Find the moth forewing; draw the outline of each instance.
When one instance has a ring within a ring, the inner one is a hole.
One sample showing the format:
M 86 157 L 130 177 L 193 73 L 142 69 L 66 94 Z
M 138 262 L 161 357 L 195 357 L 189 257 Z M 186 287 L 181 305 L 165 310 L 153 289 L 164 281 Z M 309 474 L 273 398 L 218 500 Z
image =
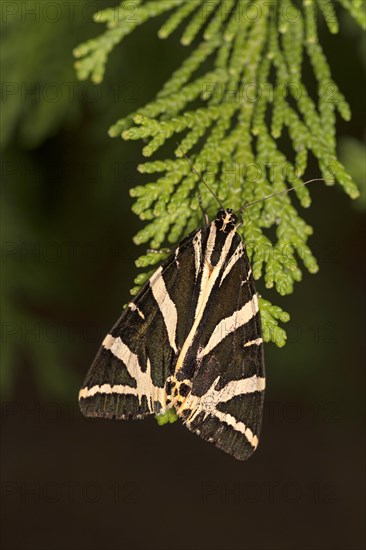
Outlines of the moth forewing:
M 177 314 L 177 291 L 185 295 L 192 294 L 194 284 L 189 284 L 190 277 L 183 280 L 181 276 L 180 262 L 184 263 L 187 272 L 192 271 L 193 264 L 190 260 L 190 239 L 186 239 L 153 275 L 136 297 L 128 306 L 120 318 L 106 337 L 88 373 L 80 394 L 80 404 L 82 412 L 87 416 L 97 416 L 120 419 L 139 418 L 151 414 L 158 414 L 166 408 L 166 393 L 165 388 L 166 380 L 173 372 L 174 359 L 183 334 Z
M 236 231 L 236 217 L 230 209 L 221 211 L 212 223 L 192 233 L 154 274 L 105 339 L 80 392 L 81 409 L 85 415 L 121 418 L 138 418 L 151 414 L 162 414 L 174 408 L 189 429 L 239 459 L 246 459 L 257 447 L 263 406 L 264 377 L 263 344 L 258 302 L 251 270 L 244 244 Z
M 200 295 L 205 295 L 205 304 L 182 370 L 176 374 L 177 379 L 191 379 L 191 391 L 177 410 L 189 428 L 205 439 L 213 442 L 220 448 L 240 459 L 246 459 L 257 447 L 262 414 L 265 381 L 264 376 L 263 344 L 258 301 L 251 269 L 243 242 L 234 229 L 228 234 L 222 233 L 220 224 L 212 223 L 209 229 L 209 236 L 203 235 L 202 242 L 215 242 L 213 247 L 207 246 L 203 252 L 202 275 L 208 264 L 211 271 L 210 279 L 206 280 L 204 276 L 198 278 L 201 282 Z

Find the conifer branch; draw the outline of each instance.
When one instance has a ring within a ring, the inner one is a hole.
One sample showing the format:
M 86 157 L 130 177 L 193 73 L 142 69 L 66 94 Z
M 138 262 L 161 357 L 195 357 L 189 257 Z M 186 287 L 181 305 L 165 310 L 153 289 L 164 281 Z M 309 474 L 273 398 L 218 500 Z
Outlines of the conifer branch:
M 350 107 L 333 79 L 318 37 L 318 18 L 323 17 L 330 32 L 335 35 L 339 28 L 334 2 L 330 0 L 278 0 L 272 3 L 265 0 L 134 0 L 125 0 L 117 7 L 104 10 L 96 14 L 95 21 L 106 23 L 107 29 L 102 35 L 79 46 L 75 51 L 77 72 L 80 79 L 90 78 L 101 83 L 110 51 L 139 25 L 166 12 L 168 16 L 157 34 L 165 39 L 179 28 L 183 45 L 188 46 L 201 39 L 157 95 L 156 99 L 114 124 L 110 130 L 111 137 L 120 136 L 125 140 L 146 140 L 142 155 L 152 158 L 166 142 L 180 143 L 173 158 L 148 161 L 138 167 L 141 173 L 157 175 L 155 180 L 130 190 L 135 200 L 133 211 L 148 224 L 134 237 L 136 244 L 148 243 L 153 248 L 160 248 L 164 242 L 175 243 L 201 223 L 197 193 L 198 178 L 182 156 L 182 148 L 223 203 L 237 210 L 245 201 L 252 202 L 301 183 L 307 167 L 309 154 L 317 159 L 320 173 L 328 186 L 338 182 L 351 198 L 359 197 L 357 187 L 337 157 L 335 126 L 337 112 L 345 121 L 350 119 Z M 310 190 L 303 185 L 290 195 L 283 194 L 263 203 L 258 203 L 246 211 L 242 231 L 256 280 L 263 276 L 266 288 L 275 288 L 281 296 L 291 293 L 295 283 L 302 278 L 301 263 L 312 274 L 319 268 L 307 242 L 313 230 L 302 218 L 294 205 L 296 198 L 302 207 L 310 206 Z M 265 340 L 283 346 L 287 335 L 277 322 L 287 322 L 289 314 L 261 298 L 261 310 Z M 362 0 L 341 0 L 341 4 L 364 29 L 366 24 Z M 308 84 L 302 81 L 304 58 L 309 61 L 317 84 L 317 95 L 310 93 Z M 166 255 L 149 252 L 136 261 L 138 267 L 150 268 Z M 217 206 L 207 189 L 201 188 L 203 200 L 210 215 L 214 215 Z M 151 272 L 137 275 L 134 292 L 146 281 Z M 292 146 L 292 155 L 282 146 L 282 138 L 289 136 Z M 274 225 L 277 239 L 273 243 L 266 233 Z M 203 64 L 211 66 L 205 74 L 196 74 Z

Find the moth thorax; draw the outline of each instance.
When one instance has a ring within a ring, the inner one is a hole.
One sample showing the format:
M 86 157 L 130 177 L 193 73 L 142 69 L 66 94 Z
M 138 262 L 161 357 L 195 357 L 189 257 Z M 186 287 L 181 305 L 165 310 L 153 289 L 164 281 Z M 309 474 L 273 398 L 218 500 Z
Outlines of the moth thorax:
M 235 226 L 237 222 L 237 217 L 234 213 L 232 209 L 228 209 L 224 210 L 221 210 L 218 212 L 214 223 L 215 223 L 216 229 L 223 232 L 228 233 L 235 229 Z

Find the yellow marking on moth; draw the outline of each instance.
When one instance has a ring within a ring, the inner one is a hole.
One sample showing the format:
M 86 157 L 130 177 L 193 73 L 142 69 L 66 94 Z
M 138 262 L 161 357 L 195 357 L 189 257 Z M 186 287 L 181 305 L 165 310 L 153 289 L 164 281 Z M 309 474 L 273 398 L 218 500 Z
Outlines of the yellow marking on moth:
M 169 396 L 170 400 L 169 406 L 174 407 L 177 412 L 183 407 L 186 400 L 188 396 L 190 391 L 191 391 L 192 383 L 189 379 L 185 379 L 181 381 L 177 380 L 177 379 L 174 375 L 171 379 L 172 388 L 171 392 Z M 189 390 L 188 394 L 184 396 L 180 392 L 180 387 L 183 385 L 188 386 Z M 175 395 L 176 390 L 177 394 Z

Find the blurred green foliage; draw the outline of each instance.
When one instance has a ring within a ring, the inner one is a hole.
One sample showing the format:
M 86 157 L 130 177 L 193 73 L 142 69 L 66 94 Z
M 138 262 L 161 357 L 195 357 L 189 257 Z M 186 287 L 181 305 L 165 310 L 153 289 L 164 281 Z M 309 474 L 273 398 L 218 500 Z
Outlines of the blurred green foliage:
M 34 381 L 41 395 L 56 395 L 66 398 L 75 387 L 78 353 L 92 343 L 96 348 L 99 337 L 98 300 L 99 282 L 109 261 L 112 277 L 124 259 L 124 245 L 129 242 L 128 234 L 110 245 L 103 240 L 114 234 L 117 221 L 130 210 L 126 198 L 129 177 L 134 182 L 132 162 L 121 158 L 121 146 L 111 143 L 106 133 L 108 122 L 120 113 L 121 103 L 129 95 L 128 82 L 122 80 L 117 91 L 113 81 L 105 84 L 98 94 L 94 85 L 82 85 L 75 77 L 71 52 L 78 42 L 92 32 L 92 14 L 98 5 L 85 0 L 71 13 L 64 2 L 58 1 L 59 11 L 42 13 L 42 4 L 38 2 L 18 2 L 18 8 L 3 17 L 3 45 L 1 50 L 3 73 L 2 92 L 3 98 L 1 141 L 3 151 L 1 208 L 2 240 L 2 263 L 1 314 L 2 319 L 1 382 L 2 398 L 10 396 L 21 368 L 30 370 L 29 380 Z M 120 72 L 125 60 L 120 58 L 116 63 L 116 73 Z M 112 200 L 115 193 L 121 197 L 120 201 Z M 106 304 L 114 297 L 103 296 Z M 120 310 L 124 301 L 121 293 Z

